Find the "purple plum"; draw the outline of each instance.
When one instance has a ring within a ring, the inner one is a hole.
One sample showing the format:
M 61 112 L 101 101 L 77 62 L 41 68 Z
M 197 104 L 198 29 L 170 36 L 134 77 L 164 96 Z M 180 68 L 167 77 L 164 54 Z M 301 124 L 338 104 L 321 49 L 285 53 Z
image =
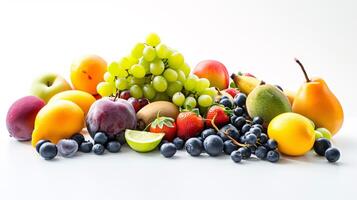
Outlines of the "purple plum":
M 12 104 L 8 111 L 6 119 L 6 125 L 10 136 L 20 141 L 26 141 L 31 140 L 32 136 L 32 131 L 33 133 L 35 119 L 37 114 L 42 107 L 45 106 L 45 102 L 41 99 L 35 96 L 26 96 L 19 99 Z
M 95 133 L 100 132 L 105 132 L 109 138 L 114 138 L 118 135 L 123 133 L 127 129 L 136 129 L 137 120 L 135 111 L 133 107 L 130 103 L 125 100 L 121 99 L 113 100 L 108 98 L 104 98 L 99 100 L 92 104 L 86 118 L 86 123 L 88 131 L 93 139 Z

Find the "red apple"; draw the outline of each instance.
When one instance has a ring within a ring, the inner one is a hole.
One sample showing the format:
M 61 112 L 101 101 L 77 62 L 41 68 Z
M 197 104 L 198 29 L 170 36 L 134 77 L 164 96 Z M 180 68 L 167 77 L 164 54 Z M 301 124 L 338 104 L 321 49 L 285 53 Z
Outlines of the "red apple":
M 6 121 L 7 128 L 11 136 L 20 141 L 26 141 L 31 140 L 34 127 L 34 122 L 37 114 L 42 107 L 45 106 L 45 102 L 41 99 L 35 96 L 26 96 L 14 102 L 9 109 L 7 114 Z
M 228 88 L 229 84 L 229 80 L 230 80 L 228 72 L 226 68 L 223 64 L 218 61 L 212 60 L 206 60 L 202 61 L 194 68 L 193 73 L 199 77 L 202 78 L 207 78 L 210 82 L 211 86 L 215 87 L 221 90 Z

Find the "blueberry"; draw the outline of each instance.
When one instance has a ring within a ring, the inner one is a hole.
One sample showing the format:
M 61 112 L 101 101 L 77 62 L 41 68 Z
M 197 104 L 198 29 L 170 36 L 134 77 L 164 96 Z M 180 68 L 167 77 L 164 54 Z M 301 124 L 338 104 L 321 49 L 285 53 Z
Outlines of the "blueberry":
M 227 96 L 223 96 L 222 95 L 221 100 L 224 99 L 229 99 L 229 97 Z
M 213 128 L 210 128 L 203 130 L 201 134 L 201 136 L 204 140 L 205 139 L 209 136 L 211 135 L 215 135 L 216 133 L 216 132 Z
M 57 144 L 57 146 L 58 152 L 60 156 L 68 158 L 73 157 L 78 150 L 78 144 L 75 140 L 71 139 L 61 139 Z
M 232 124 L 228 124 L 226 125 L 220 129 L 219 134 L 223 141 L 225 141 L 229 139 L 224 133 L 226 133 L 234 139 L 237 140 L 239 139 L 239 133 L 237 129 L 238 128 L 235 128 Z
M 236 120 L 238 116 L 237 117 L 234 113 L 230 118 L 230 123 L 232 123 L 233 124 L 235 120 Z
M 256 150 L 257 149 L 255 145 L 251 145 L 247 147 L 250 149 L 250 150 L 252 154 L 254 154 Z
M 125 136 L 124 132 L 121 133 L 117 134 L 116 134 L 114 138 L 115 141 L 117 141 L 122 145 L 126 143 Z
M 95 144 L 100 144 L 105 145 L 107 143 L 108 139 L 107 135 L 105 133 L 101 132 L 97 132 L 94 137 L 94 139 L 93 139 Z
M 315 152 L 319 155 L 321 156 L 325 156 L 325 153 L 327 149 L 331 147 L 331 143 L 328 139 L 324 138 L 318 138 L 315 142 L 313 147 Z
M 238 149 L 238 146 L 234 144 L 231 140 L 228 140 L 224 142 L 224 145 L 223 150 L 225 154 L 229 155 L 234 151 Z
M 199 136 L 200 137 L 196 137 L 203 142 L 205 140 L 203 138 Z
M 251 133 L 247 135 L 245 140 L 247 144 L 249 144 L 254 145 L 257 141 L 257 136 Z
M 182 138 L 177 137 L 173 140 L 173 144 L 176 146 L 177 150 L 179 150 L 183 149 L 184 145 L 184 140 L 180 139 Z
M 237 94 L 234 98 L 234 100 L 233 100 L 235 105 L 241 107 L 245 105 L 247 96 L 243 93 L 241 93 Z
M 50 142 L 49 140 L 39 140 L 36 145 L 36 150 L 39 154 L 40 147 L 45 143 Z
M 95 144 L 92 149 L 95 154 L 98 155 L 102 155 L 104 153 L 105 149 L 103 145 L 98 143 L 99 144 Z
M 185 144 L 185 148 L 188 153 L 192 156 L 198 156 L 202 153 L 203 147 L 202 141 L 196 138 L 191 138 L 187 140 Z
M 249 132 L 257 136 L 261 136 L 260 135 L 262 131 L 258 128 L 256 127 L 252 127 Z
M 230 155 L 231 159 L 236 163 L 237 163 L 241 162 L 242 158 L 242 156 L 241 151 L 240 153 L 237 149 L 236 151 L 233 151 Z
M 226 99 L 221 99 L 219 103 L 220 104 L 224 106 L 225 107 L 229 108 L 233 108 L 233 104 L 231 100 L 228 98 L 224 98 Z
M 245 143 L 246 142 L 246 138 L 244 134 L 243 136 L 240 136 L 238 140 L 240 143 Z
M 264 131 L 264 127 L 262 125 L 258 124 L 255 124 L 251 127 L 258 128 L 263 132 Z
M 267 149 L 267 148 L 263 146 L 259 146 L 255 151 L 255 155 L 260 159 L 265 159 L 267 155 L 268 150 Z
M 162 140 L 158 146 L 160 147 L 164 144 L 170 142 L 167 140 Z
M 340 151 L 336 148 L 328 148 L 325 153 L 325 155 L 326 159 L 330 162 L 335 162 L 339 160 L 340 156 Z
M 246 124 L 242 126 L 244 127 L 241 128 L 241 133 L 244 134 L 250 130 L 251 129 L 251 125 L 250 124 Z
M 77 133 L 75 134 L 70 138 L 76 141 L 79 147 L 85 140 L 85 139 L 83 135 L 79 133 Z
M 240 107 L 236 107 L 233 112 L 235 112 L 233 113 L 237 116 L 242 116 L 244 112 L 244 109 Z
M 242 159 L 247 159 L 251 157 L 251 150 L 247 147 L 242 147 L 237 150 L 237 151 L 241 153 L 242 157 Z
M 234 122 L 233 124 L 237 129 L 241 129 L 246 123 L 246 119 L 243 117 L 237 117 L 237 118 Z
M 211 156 L 218 156 L 223 150 L 223 141 L 219 136 L 215 135 L 210 135 L 205 139 L 203 144 L 204 146 L 205 151 Z
M 252 121 L 253 124 L 256 124 L 263 125 L 264 121 L 261 117 L 257 116 L 258 117 L 254 117 Z
M 79 151 L 84 153 L 88 153 L 92 151 L 93 145 L 93 143 L 89 141 L 84 141 L 86 142 L 82 142 L 79 148 Z
M 268 140 L 269 139 L 267 135 L 264 133 L 262 133 L 259 137 L 259 141 L 261 144 L 265 144 Z
M 115 153 L 119 152 L 121 148 L 121 144 L 117 141 L 110 141 L 106 146 L 106 148 L 109 152 L 114 153 Z
M 277 148 L 278 144 L 274 139 L 269 139 L 266 144 L 266 148 L 267 147 L 269 148 L 267 149 L 274 150 Z
M 272 151 L 268 151 L 266 159 L 271 162 L 273 163 L 277 162 L 280 158 L 280 154 L 275 150 L 270 150 Z
M 50 160 L 56 157 L 56 156 L 58 152 L 57 148 L 55 144 L 48 142 L 46 142 L 42 144 L 39 150 L 39 152 L 41 156 L 42 157 L 46 160 Z
M 172 143 L 167 143 L 163 144 L 160 148 L 160 152 L 164 157 L 169 158 L 173 156 L 176 152 L 177 150 L 176 146 Z

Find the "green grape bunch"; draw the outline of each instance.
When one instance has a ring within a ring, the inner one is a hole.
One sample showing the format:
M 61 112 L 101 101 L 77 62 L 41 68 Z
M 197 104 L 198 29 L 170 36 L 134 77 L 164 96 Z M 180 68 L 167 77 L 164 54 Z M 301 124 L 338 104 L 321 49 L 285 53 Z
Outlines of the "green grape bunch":
M 151 33 L 146 38 L 145 43 L 137 43 L 132 49 L 129 55 L 122 58 L 118 61 L 113 62 L 107 66 L 107 71 L 104 75 L 104 82 L 97 84 L 97 91 L 102 96 L 111 96 L 118 97 L 121 91 L 129 90 L 132 97 L 137 98 L 146 98 L 151 101 L 155 101 L 162 100 L 171 101 L 178 106 L 184 108 L 209 107 L 214 103 L 214 99 L 218 92 L 214 87 L 210 87 L 210 83 L 208 79 L 202 78 L 198 78 L 196 75 L 190 74 L 191 69 L 185 61 L 184 56 L 180 53 L 167 46 L 166 44 L 162 43 L 160 38 L 156 33 Z

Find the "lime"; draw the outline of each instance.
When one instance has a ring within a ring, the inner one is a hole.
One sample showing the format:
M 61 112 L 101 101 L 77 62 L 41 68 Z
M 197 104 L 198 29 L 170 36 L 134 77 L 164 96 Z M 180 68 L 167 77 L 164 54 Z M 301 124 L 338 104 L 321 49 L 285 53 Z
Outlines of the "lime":
M 125 132 L 125 138 L 129 146 L 134 150 L 140 152 L 148 152 L 153 150 L 158 146 L 165 134 L 163 133 L 153 133 L 144 131 L 140 131 L 132 130 L 127 129 Z

